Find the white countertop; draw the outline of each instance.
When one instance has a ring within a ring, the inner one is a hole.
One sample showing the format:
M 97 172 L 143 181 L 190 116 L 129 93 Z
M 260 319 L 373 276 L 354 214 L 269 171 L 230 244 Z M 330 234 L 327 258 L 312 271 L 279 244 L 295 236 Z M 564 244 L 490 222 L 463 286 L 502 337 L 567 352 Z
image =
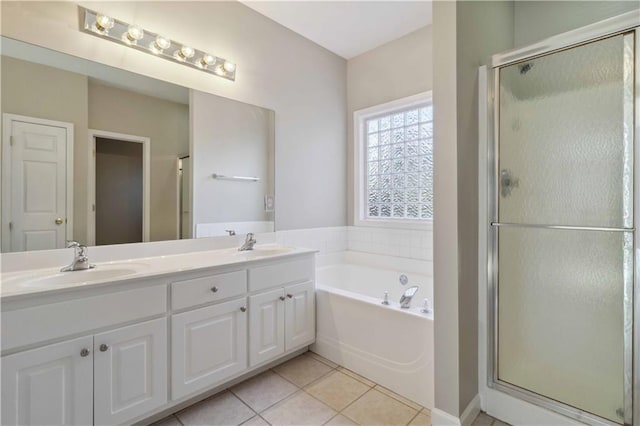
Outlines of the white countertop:
M 64 265 L 54 268 L 46 268 L 4 273 L 0 274 L 0 297 L 5 301 L 19 296 L 48 294 L 76 289 L 153 277 L 179 272 L 190 271 L 215 267 L 240 264 L 316 252 L 316 250 L 288 247 L 275 244 L 257 244 L 252 251 L 240 251 L 236 248 L 230 248 L 170 255 L 97 263 L 95 269 L 67 272 L 59 272 Z

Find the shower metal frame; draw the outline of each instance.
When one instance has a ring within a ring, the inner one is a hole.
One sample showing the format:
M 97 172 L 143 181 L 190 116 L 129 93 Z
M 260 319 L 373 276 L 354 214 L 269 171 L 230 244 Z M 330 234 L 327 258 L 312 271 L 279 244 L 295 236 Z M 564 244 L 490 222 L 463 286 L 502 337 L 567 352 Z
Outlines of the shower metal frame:
M 530 227 L 546 229 L 568 229 L 590 231 L 611 231 L 633 233 L 633 279 L 624 284 L 624 426 L 640 426 L 640 322 L 640 232 L 635 231 L 640 221 L 640 166 L 640 135 L 640 10 L 631 12 L 553 37 L 533 45 L 492 56 L 488 69 L 487 82 L 488 99 L 487 156 L 489 166 L 487 170 L 488 199 L 487 214 L 487 324 L 487 383 L 488 387 L 541 407 L 592 425 L 620 425 L 601 417 L 498 379 L 498 229 L 502 226 L 515 226 L 508 223 L 498 223 L 499 187 L 499 70 L 503 67 L 526 61 L 619 35 L 625 35 L 623 44 L 633 43 L 634 71 L 632 78 L 633 92 L 631 103 L 633 121 L 629 127 L 632 146 L 631 164 L 633 172 L 633 198 L 631 206 L 633 213 L 633 228 L 578 227 L 545 225 L 523 225 Z

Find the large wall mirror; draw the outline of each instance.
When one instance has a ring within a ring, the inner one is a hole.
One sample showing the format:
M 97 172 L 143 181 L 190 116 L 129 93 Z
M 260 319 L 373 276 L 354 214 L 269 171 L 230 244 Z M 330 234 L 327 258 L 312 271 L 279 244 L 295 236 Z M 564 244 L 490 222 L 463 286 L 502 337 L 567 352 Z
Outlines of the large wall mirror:
M 88 245 L 104 245 L 215 236 L 237 233 L 274 231 L 275 115 L 274 111 L 190 89 L 7 38 L 3 36 L 0 41 L 2 136 L 1 228 L 2 252 L 9 252 L 63 248 L 66 240 L 75 240 Z

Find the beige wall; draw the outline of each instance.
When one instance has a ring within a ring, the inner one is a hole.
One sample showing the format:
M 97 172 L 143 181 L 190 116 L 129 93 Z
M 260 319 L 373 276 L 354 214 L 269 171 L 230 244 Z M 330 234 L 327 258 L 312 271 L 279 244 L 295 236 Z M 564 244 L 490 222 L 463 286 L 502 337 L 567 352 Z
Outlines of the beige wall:
M 189 106 L 111 87 L 90 80 L 88 95 L 89 125 L 90 129 L 121 133 L 150 138 L 151 157 L 150 162 L 151 187 L 150 240 L 155 241 L 174 239 L 178 238 L 178 206 L 177 157 L 189 153 Z
M 431 26 L 427 26 L 351 59 L 347 63 L 347 100 L 348 144 L 347 148 L 348 158 L 347 164 L 348 176 L 347 187 L 348 223 L 352 225 L 354 221 L 353 205 L 354 201 L 354 172 L 353 168 L 354 150 L 353 112 L 365 108 L 427 91 L 432 89 L 432 45 L 433 39 Z
M 276 229 L 289 229 L 346 225 L 346 60 L 332 53 L 235 1 L 103 2 L 86 2 L 88 7 L 155 31 L 166 32 L 174 39 L 191 43 L 195 47 L 232 60 L 238 64 L 237 80 L 232 82 L 79 32 L 77 5 L 70 2 L 1 2 L 1 31 L 3 35 L 177 84 L 274 110 L 276 114 Z
M 439 41 L 434 46 L 434 119 L 435 139 L 434 204 L 435 208 L 434 251 L 434 304 L 442 308 L 435 310 L 435 407 L 458 417 L 478 392 L 478 133 L 478 68 L 490 55 L 511 48 L 513 37 L 513 3 L 497 1 L 471 1 L 467 2 L 434 2 L 434 39 Z
M 65 71 L 8 57 L 2 55 L 0 64 L 2 71 L 1 75 L 0 100 L 2 112 L 23 115 L 37 118 L 69 122 L 74 125 L 74 179 L 73 238 L 82 242 L 86 242 L 86 210 L 87 202 L 86 179 L 81 179 L 87 175 L 87 142 L 88 114 L 87 109 L 88 85 L 86 76 Z
M 640 2 L 636 1 L 534 1 L 516 0 L 514 9 L 515 29 L 514 39 L 515 47 L 524 46 L 531 43 L 608 18 L 633 10 L 640 9 Z

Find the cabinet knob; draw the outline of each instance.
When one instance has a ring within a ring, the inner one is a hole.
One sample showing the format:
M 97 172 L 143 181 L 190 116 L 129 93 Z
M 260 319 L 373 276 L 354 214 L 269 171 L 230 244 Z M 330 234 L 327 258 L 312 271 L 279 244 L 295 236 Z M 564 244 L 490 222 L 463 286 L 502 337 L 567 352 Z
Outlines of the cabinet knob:
M 218 292 L 218 288 L 219 287 L 215 286 L 211 288 L 211 291 L 214 293 Z
M 293 298 L 293 295 L 292 294 L 287 294 L 287 298 L 291 298 L 289 299 Z
M 280 296 L 279 298 L 282 302 L 283 300 L 284 302 L 285 298 L 284 296 Z
M 80 353 L 81 357 L 87 357 L 90 353 L 89 349 L 83 348 Z
M 101 344 L 99 348 L 101 352 L 106 352 L 109 348 L 110 347 L 106 344 Z
M 247 310 L 247 308 L 243 306 L 243 307 L 240 308 L 241 313 L 242 312 L 246 312 Z

